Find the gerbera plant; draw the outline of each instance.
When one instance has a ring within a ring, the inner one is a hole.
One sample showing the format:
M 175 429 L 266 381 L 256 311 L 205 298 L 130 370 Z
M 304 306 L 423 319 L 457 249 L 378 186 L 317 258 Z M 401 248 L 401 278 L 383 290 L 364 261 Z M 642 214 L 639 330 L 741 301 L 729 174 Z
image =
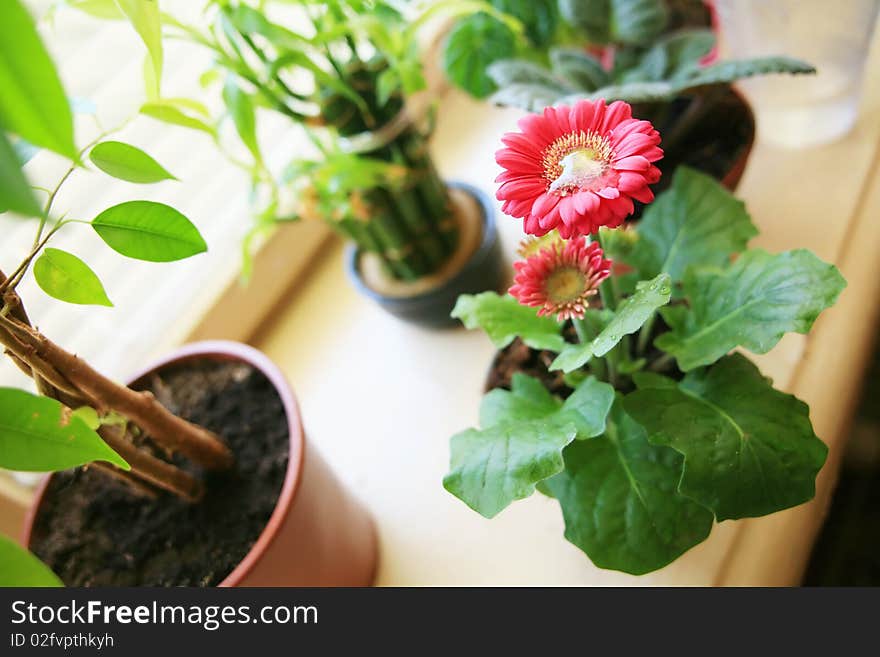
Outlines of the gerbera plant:
M 559 501 L 565 524 L 565 536 L 599 566 L 639 575 L 663 567 L 708 536 L 714 522 L 769 514 L 810 500 L 815 492 L 815 479 L 828 450 L 812 430 L 806 404 L 774 387 L 745 354 L 768 352 L 786 332 L 807 333 L 821 311 L 832 305 L 846 284 L 836 268 L 803 249 L 773 254 L 746 245 L 757 232 L 743 204 L 711 177 L 687 167 L 678 168 L 669 187 L 648 206 L 636 228 L 622 227 L 615 201 L 631 212 L 630 196 L 651 201 L 646 186 L 657 181 L 654 164 L 662 155 L 658 134 L 646 122 L 633 119 L 627 103 L 583 100 L 522 118 L 519 132 L 506 135 L 496 158 L 502 169 L 498 196 L 529 233 L 509 296 L 490 293 L 461 297 L 454 312 L 469 328 L 482 328 L 498 348 L 505 365 L 480 406 L 480 428 L 469 429 L 451 438 L 451 465 L 443 486 L 487 519 L 537 490 Z
M 87 161 L 106 174 L 132 183 L 154 183 L 174 176 L 138 147 L 111 139 L 112 130 L 103 130 L 97 138 L 81 147 L 76 144 L 71 107 L 52 62 L 26 9 L 16 0 L 5 0 L 0 7 L 0 169 L 0 209 L 18 220 L 34 222 L 34 245 L 0 273 L 0 346 L 16 366 L 33 380 L 38 394 L 12 388 L 0 388 L 0 467 L 13 470 L 47 472 L 88 464 L 126 483 L 134 494 L 154 497 L 165 492 L 194 503 L 203 493 L 202 478 L 167 457 L 177 453 L 205 471 L 227 470 L 234 463 L 232 454 L 220 436 L 170 413 L 151 393 L 132 390 L 107 378 L 37 329 L 17 291 L 22 280 L 31 274 L 45 294 L 71 304 L 111 306 L 110 297 L 96 273 L 75 254 L 50 246 L 53 237 L 66 230 L 92 230 L 112 250 L 126 257 L 153 262 L 180 260 L 206 251 L 206 245 L 195 226 L 177 209 L 149 200 L 132 200 L 110 207 L 89 220 L 79 217 L 73 207 L 62 213 L 55 205 L 60 189 L 73 178 L 88 173 Z M 34 585 L 58 583 L 56 576 L 10 540 L 0 536 L 0 570 L 4 584 Z M 31 185 L 22 169 L 23 153 L 46 148 L 67 160 L 69 167 L 50 189 Z M 133 17 L 136 26 L 149 19 L 149 13 Z M 10 257 L 4 244 L 3 258 Z

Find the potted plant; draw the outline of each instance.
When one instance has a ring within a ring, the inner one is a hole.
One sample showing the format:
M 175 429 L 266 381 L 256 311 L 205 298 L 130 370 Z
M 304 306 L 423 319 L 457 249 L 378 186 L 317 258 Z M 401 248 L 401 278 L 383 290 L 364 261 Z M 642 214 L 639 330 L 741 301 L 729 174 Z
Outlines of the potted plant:
M 491 99 L 495 103 L 536 112 L 550 104 L 569 104 L 583 98 L 627 101 L 639 117 L 650 121 L 664 136 L 664 160 L 661 167 L 666 175 L 657 190 L 661 190 L 681 163 L 710 174 L 734 190 L 743 173 L 755 137 L 755 120 L 748 103 L 730 84 L 748 76 L 778 73 L 800 74 L 816 72 L 808 63 L 786 57 L 767 57 L 744 60 L 716 61 L 714 27 L 698 26 L 702 20 L 715 23 L 706 7 L 698 0 L 594 0 L 559 0 L 558 5 L 550 3 L 561 25 L 526 53 L 494 57 L 484 72 L 490 83 L 473 84 L 454 76 L 468 92 L 481 97 L 497 89 Z
M 214 124 L 176 102 L 154 97 L 141 111 L 155 118 L 213 133 L 224 151 L 234 151 L 222 136 L 223 127 L 233 125 L 243 148 L 230 156 L 251 173 L 257 217 L 249 242 L 281 221 L 323 220 L 353 243 L 346 264 L 356 288 L 396 316 L 432 327 L 452 324 L 449 314 L 459 293 L 500 288 L 505 268 L 498 243 L 491 200 L 469 184 L 443 182 L 428 151 L 429 125 L 421 125 L 412 111 L 412 96 L 425 88 L 417 36 L 423 24 L 439 13 L 468 12 L 483 8 L 509 21 L 485 2 L 444 2 L 400 10 L 395 2 L 349 0 L 305 2 L 294 8 L 283 2 L 247 2 L 243 0 L 213 0 L 207 4 L 205 25 L 189 25 L 163 14 L 164 32 L 168 38 L 183 38 L 211 50 L 215 66 L 202 77 L 203 82 L 219 86 L 226 113 Z M 313 153 L 293 153 L 282 170 L 271 170 L 260 150 L 259 126 L 274 113 L 294 125 L 311 145 Z
M 25 543 L 49 568 L 6 538 L 0 538 L 0 576 L 3 584 L 151 585 L 364 585 L 371 582 L 376 560 L 375 534 L 369 516 L 335 479 L 318 454 L 306 443 L 294 397 L 279 371 L 264 356 L 241 344 L 205 343 L 186 347 L 137 376 L 129 387 L 113 382 L 40 332 L 31 321 L 17 292 L 21 280 L 31 272 L 44 292 L 66 303 L 112 306 L 106 289 L 93 270 L 74 254 L 49 246 L 56 233 L 84 226 L 96 232 L 106 245 L 123 256 L 154 262 L 174 261 L 204 252 L 207 248 L 195 226 L 178 210 L 154 201 L 134 200 L 115 205 L 88 221 L 58 213 L 55 203 L 59 189 L 85 168 L 85 160 L 112 177 L 135 183 L 152 183 L 174 176 L 138 147 L 109 139 L 110 129 L 81 149 L 76 146 L 70 106 L 56 72 L 28 14 L 18 0 L 8 0 L 0 10 L 0 74 L 5 87 L 0 106 L 0 203 L 5 211 L 36 220 L 33 246 L 9 274 L 0 273 L 0 341 L 7 356 L 34 381 L 39 394 L 0 387 L 0 466 L 14 470 L 56 472 L 41 487 L 26 524 Z M 20 144 L 49 149 L 69 160 L 69 168 L 39 204 L 25 175 L 9 134 Z M 142 14 L 133 19 L 137 28 L 151 18 Z
M 815 493 L 815 477 L 825 461 L 827 448 L 813 432 L 806 404 L 774 388 L 742 351 L 767 353 L 786 332 L 807 333 L 821 311 L 833 304 L 846 283 L 836 269 L 803 249 L 774 254 L 746 245 L 757 232 L 743 205 L 712 177 L 686 166 L 678 167 L 670 184 L 633 227 L 619 229 L 621 209 L 631 212 L 634 199 L 650 203 L 661 137 L 649 122 L 633 118 L 627 103 L 581 100 L 571 106 L 554 106 L 520 121 L 521 131 L 507 134 L 496 157 L 503 170 L 499 192 L 508 214 L 523 218 L 528 239 L 509 296 L 492 293 L 461 297 L 454 312 L 469 328 L 483 328 L 500 350 L 480 410 L 480 429 L 469 429 L 451 438 L 451 464 L 443 486 L 487 519 L 537 490 L 560 501 L 567 538 L 600 567 L 640 574 L 659 569 L 707 537 L 715 521 L 766 515 L 808 501 Z

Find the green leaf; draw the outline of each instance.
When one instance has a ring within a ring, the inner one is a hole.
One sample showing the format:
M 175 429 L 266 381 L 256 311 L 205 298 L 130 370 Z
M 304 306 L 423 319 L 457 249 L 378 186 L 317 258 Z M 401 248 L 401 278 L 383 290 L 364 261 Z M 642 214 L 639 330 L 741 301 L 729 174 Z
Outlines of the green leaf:
M 536 113 L 542 111 L 546 107 L 557 103 L 560 98 L 566 98 L 570 96 L 561 96 L 557 88 L 537 84 L 515 83 L 502 88 L 491 96 L 490 102 L 496 105 L 521 108 L 526 111 Z
M 609 385 L 589 378 L 562 404 L 545 390 L 540 382 L 519 373 L 512 381 L 512 391 L 494 390 L 485 397 L 481 409 L 482 430 L 469 429 L 451 438 L 450 473 L 443 479 L 445 488 L 483 516 L 492 518 L 514 501 L 532 495 L 537 483 L 561 471 L 563 466 L 562 448 L 576 438 L 587 439 L 605 431 L 605 419 L 614 397 L 614 391 Z
M 444 51 L 444 69 L 451 80 L 458 86 L 477 98 L 487 97 L 496 87 L 487 73 L 488 66 L 495 61 L 512 57 L 516 51 L 516 36 L 504 23 L 485 13 L 480 12 L 458 21 L 448 36 Z
M 493 62 L 487 69 L 488 75 L 499 88 L 503 89 L 513 84 L 522 84 L 535 85 L 552 89 L 560 95 L 570 90 L 550 72 L 537 64 L 532 62 L 514 59 L 504 59 Z
M 0 4 L 0 109 L 0 123 L 7 130 L 15 133 L 35 145 L 47 148 L 76 161 L 79 156 L 74 142 L 73 119 L 69 103 L 53 63 L 39 37 L 30 15 L 18 0 L 3 0 Z
M 146 184 L 170 179 L 178 180 L 153 158 L 141 149 L 125 143 L 116 141 L 105 141 L 96 145 L 90 152 L 90 159 L 97 167 L 109 175 L 130 182 Z
M 180 126 L 205 132 L 211 136 L 215 136 L 215 129 L 203 120 L 186 113 L 178 104 L 172 102 L 167 99 L 163 99 L 145 103 L 140 109 L 140 113 L 168 124 Z
M 115 0 L 118 7 L 125 14 L 145 45 L 151 61 L 157 89 L 161 81 L 163 65 L 163 53 L 161 23 L 161 15 L 158 0 Z
M 207 251 L 207 246 L 196 227 L 182 214 L 172 207 L 152 201 L 128 201 L 109 208 L 98 215 L 91 223 L 98 235 L 114 250 L 127 257 L 154 262 L 168 262 L 182 259 Z
M 715 268 L 690 268 L 684 277 L 684 293 L 690 305 L 672 306 L 661 312 L 672 331 L 657 338 L 655 345 L 674 356 L 683 372 L 712 363 L 739 345 L 761 355 L 770 350 L 786 332 L 807 333 L 821 311 L 833 304 L 846 284 L 836 267 L 823 262 L 810 252 L 802 249 L 775 255 L 756 249 L 743 253 L 733 265 L 723 270 Z
M 36 281 L 43 291 L 54 298 L 74 304 L 112 306 L 103 286 L 96 274 L 80 259 L 72 254 L 55 248 L 46 248 L 34 264 L 34 274 Z
M 128 470 L 128 464 L 118 455 L 92 430 L 80 419 L 54 399 L 38 396 L 14 388 L 0 388 L 0 467 L 14 470 L 44 472 L 67 469 L 94 461 L 106 461 Z
M 31 553 L 18 545 L 7 537 L 0 535 L 0 587 L 60 587 L 64 584 L 51 570 Z
M 682 456 L 669 448 L 650 444 L 643 428 L 627 415 L 619 399 L 611 410 L 606 430 L 601 437 L 572 443 L 563 450 L 565 467 L 563 472 L 543 482 L 543 487 L 560 502 L 565 523 L 565 538 L 585 552 L 597 566 L 639 575 L 661 568 L 707 537 L 711 531 L 713 516 L 709 510 L 678 493 L 676 487 L 682 472 Z
M 553 72 L 556 76 L 575 88 L 587 92 L 591 91 L 606 85 L 610 82 L 609 76 L 596 58 L 579 49 L 559 48 L 552 48 L 549 54 Z
M 227 78 L 223 91 L 223 98 L 240 138 L 258 163 L 262 160 L 256 134 L 256 119 L 253 104 L 250 98 L 235 82 L 231 76 Z
M 670 446 L 685 456 L 685 465 L 679 488 L 680 492 L 713 510 L 718 520 L 761 516 L 806 502 L 815 495 L 815 478 L 825 461 L 827 448 L 812 431 L 808 406 L 793 396 L 777 391 L 752 363 L 740 354 L 734 354 L 709 367 L 688 374 L 677 388 L 655 387 L 637 390 L 626 397 L 625 406 L 628 413 L 647 430 L 652 443 Z
M 482 328 L 498 349 L 502 349 L 511 343 L 516 337 L 520 337 L 525 344 L 535 349 L 562 350 L 566 343 L 561 334 L 561 324 L 551 317 L 547 316 L 539 317 L 535 309 L 522 305 L 510 295 L 502 296 L 493 292 L 485 292 L 477 295 L 460 295 L 451 316 L 461 320 L 467 329 Z
M 582 366 L 595 356 L 603 356 L 616 346 L 623 336 L 637 331 L 653 314 L 658 308 L 668 303 L 671 295 L 670 277 L 666 274 L 660 274 L 651 280 L 638 283 L 634 294 L 623 301 L 607 324 L 592 341 L 575 345 L 568 344 L 550 366 L 551 370 L 562 370 L 567 373 Z
M 567 21 L 584 32 L 590 42 L 601 44 L 610 43 L 618 43 L 639 45 L 648 43 L 662 32 L 666 25 L 668 18 L 666 3 L 662 0 L 559 0 L 560 11 Z
M 638 80 L 660 81 L 672 77 L 688 75 L 700 67 L 700 61 L 711 51 L 715 44 L 715 35 L 710 29 L 684 29 L 665 36 L 652 46 L 642 57 L 638 65 L 625 76 L 625 81 Z
M 551 43 L 556 33 L 559 20 L 559 11 L 556 2 L 551 1 L 545 2 L 536 2 L 532 0 L 491 0 L 492 5 L 497 9 L 519 20 L 525 28 L 526 34 L 533 45 L 540 47 L 544 47 Z
M 749 240 L 757 234 L 744 205 L 712 177 L 685 166 L 679 166 L 676 170 L 671 187 L 648 206 L 638 226 L 638 239 L 626 261 L 635 267 L 643 277 L 652 277 L 662 272 L 669 274 L 674 283 L 681 281 L 688 266 L 693 265 L 721 266 L 730 261 L 730 256 L 743 250 Z
M 64 4 L 74 9 L 76 9 L 96 18 L 112 20 L 113 19 L 122 19 L 126 18 L 114 0 L 64 0 Z
M 692 87 L 714 84 L 727 84 L 745 78 L 760 75 L 785 73 L 790 74 L 811 74 L 817 72 L 813 66 L 801 60 L 789 57 L 762 57 L 745 60 L 728 60 L 697 69 L 693 74 L 676 79 L 679 92 Z
M 40 216 L 42 212 L 32 192 L 29 184 L 21 168 L 21 162 L 14 148 L 10 143 L 5 133 L 0 128 L 0 213 L 10 210 L 24 216 Z

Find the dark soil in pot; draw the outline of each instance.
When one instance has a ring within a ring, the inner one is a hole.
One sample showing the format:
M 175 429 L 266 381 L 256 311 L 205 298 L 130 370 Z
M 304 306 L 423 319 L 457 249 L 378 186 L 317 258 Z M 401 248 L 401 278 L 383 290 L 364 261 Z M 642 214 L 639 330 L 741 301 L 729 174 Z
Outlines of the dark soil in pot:
M 239 564 L 259 537 L 274 510 L 284 482 L 289 452 L 288 424 L 282 402 L 271 382 L 260 372 L 242 363 L 205 360 L 170 367 L 151 377 L 149 388 L 170 410 L 223 436 L 237 459 L 232 471 L 206 475 L 206 495 L 200 504 L 189 504 L 164 492 L 156 500 L 134 495 L 125 485 L 96 470 L 80 468 L 52 476 L 36 518 L 29 547 L 70 586 L 210 586 L 218 584 Z M 196 467 L 180 460 L 178 465 L 196 474 Z

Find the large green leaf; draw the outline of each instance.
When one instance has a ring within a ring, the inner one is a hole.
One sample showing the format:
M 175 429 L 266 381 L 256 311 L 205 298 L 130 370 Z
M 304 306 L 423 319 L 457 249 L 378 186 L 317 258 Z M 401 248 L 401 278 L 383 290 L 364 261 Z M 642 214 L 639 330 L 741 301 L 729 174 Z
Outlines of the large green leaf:
M 251 98 L 238 86 L 233 78 L 228 77 L 223 89 L 223 98 L 241 140 L 258 162 L 262 159 L 257 139 L 255 110 Z
M 710 29 L 684 29 L 665 36 L 656 42 L 641 58 L 638 65 L 621 77 L 626 81 L 645 80 L 658 81 L 674 77 L 688 75 L 699 68 L 701 59 L 711 51 L 715 44 L 715 35 Z
M 168 262 L 182 259 L 207 251 L 207 245 L 197 229 L 184 215 L 172 207 L 156 202 L 142 200 L 125 202 L 107 209 L 92 220 L 91 225 L 105 243 L 120 254 L 136 259 L 154 262 Z
M 161 81 L 163 65 L 163 54 L 161 20 L 161 14 L 158 0 L 115 0 L 116 4 L 129 20 L 146 47 L 149 54 L 157 89 Z
M 638 239 L 626 262 L 636 267 L 643 277 L 652 277 L 662 272 L 670 275 L 674 283 L 681 281 L 688 265 L 706 265 L 721 266 L 729 261 L 730 256 L 743 250 L 749 240 L 757 234 L 744 205 L 712 177 L 685 166 L 677 167 L 671 187 L 648 206 L 638 226 Z
M 25 216 L 37 216 L 42 213 L 32 192 L 28 182 L 21 168 L 21 162 L 14 148 L 10 143 L 6 135 L 0 126 L 0 212 L 12 211 Z
M 515 107 L 534 113 L 540 112 L 546 107 L 557 103 L 561 99 L 573 97 L 559 94 L 558 88 L 534 83 L 514 83 L 502 88 L 491 96 L 490 102 L 497 105 Z
M 565 470 L 544 482 L 542 487 L 560 502 L 566 527 L 565 537 L 586 553 L 597 566 L 639 575 L 661 568 L 707 537 L 712 527 L 713 515 L 709 510 L 678 493 L 676 488 L 682 472 L 682 457 L 674 449 L 649 443 L 644 429 L 629 417 L 618 399 L 611 410 L 605 432 L 598 438 L 570 443 L 563 451 Z
M 493 62 L 488 68 L 487 72 L 489 76 L 498 87 L 502 89 L 514 84 L 521 84 L 536 85 L 555 90 L 559 95 L 571 90 L 549 71 L 535 63 L 516 59 L 504 59 Z
M 641 45 L 649 42 L 663 31 L 669 18 L 664 0 L 559 0 L 561 13 L 569 23 L 583 31 L 588 40 L 594 43 L 619 43 Z
M 651 280 L 638 283 L 634 294 L 627 298 L 618 308 L 608 323 L 593 340 L 574 345 L 568 343 L 551 365 L 550 369 L 570 372 L 583 366 L 594 356 L 603 356 L 616 346 L 625 335 L 635 332 L 646 322 L 657 309 L 668 303 L 671 295 L 670 277 L 666 274 L 660 274 Z
M 681 369 L 686 371 L 712 363 L 737 346 L 742 346 L 755 353 L 762 354 L 770 350 L 786 332 L 807 333 L 821 311 L 833 305 L 846 283 L 835 266 L 823 262 L 810 252 L 802 249 L 772 255 L 757 248 L 743 253 L 732 266 L 725 268 L 690 268 L 684 277 L 684 293 L 689 305 L 671 306 L 660 312 L 672 330 L 658 337 L 655 343 L 659 348 L 675 356 Z
M 610 79 L 608 74 L 596 58 L 580 49 L 560 48 L 552 48 L 549 54 L 553 72 L 559 78 L 578 90 L 589 92 L 607 85 Z
M 451 316 L 460 319 L 467 329 L 482 328 L 487 334 L 497 348 L 502 349 L 512 342 L 516 337 L 520 337 L 525 344 L 535 349 L 562 350 L 566 343 L 561 334 L 561 324 L 549 316 L 539 317 L 535 308 L 524 306 L 510 295 L 502 296 L 493 292 L 486 292 L 476 295 L 460 295 Z
M 64 585 L 60 579 L 44 564 L 32 554 L 5 536 L 0 535 L 0 587 L 59 587 Z
M 533 0 L 491 0 L 491 4 L 497 9 L 518 19 L 525 26 L 526 35 L 534 46 L 545 47 L 552 41 L 557 29 L 559 17 L 559 12 L 557 3 L 553 1 L 537 2 Z
M 53 399 L 34 395 L 21 390 L 10 388 L 0 388 L 0 467 L 14 470 L 43 472 L 67 469 L 94 461 L 105 461 L 129 470 L 128 464 L 118 455 L 81 419 Z
M 629 394 L 625 400 L 626 411 L 647 430 L 652 443 L 670 446 L 685 456 L 685 465 L 679 488 L 680 492 L 713 510 L 718 520 L 761 516 L 808 501 L 815 495 L 815 478 L 825 461 L 827 448 L 812 431 L 808 406 L 793 396 L 777 391 L 752 363 L 739 353 L 724 358 L 715 365 L 688 374 L 679 386 L 648 387 Z
M 561 471 L 563 467 L 562 449 L 573 440 L 590 438 L 605 431 L 605 420 L 615 394 L 609 385 L 589 378 L 562 404 L 547 392 L 540 383 L 521 373 L 513 378 L 511 391 L 494 390 L 485 397 L 481 409 L 482 430 L 470 429 L 456 435 L 451 440 L 450 472 L 444 479 L 444 488 L 486 518 L 492 518 L 514 501 L 532 495 L 537 483 Z
M 107 174 L 120 179 L 135 183 L 148 184 L 176 178 L 144 151 L 134 146 L 119 141 L 107 141 L 97 144 L 91 151 L 89 157 L 96 166 Z
M 487 68 L 494 61 L 512 57 L 516 51 L 516 36 L 505 24 L 486 13 L 480 12 L 458 21 L 448 36 L 444 51 L 444 69 L 451 80 L 457 85 L 476 97 L 483 98 L 495 90 L 495 85 L 487 74 Z
M 112 305 L 100 280 L 87 264 L 73 254 L 54 248 L 46 248 L 34 264 L 34 276 L 41 289 L 54 298 L 74 304 L 112 306 Z
M 39 37 L 32 19 L 19 0 L 3 0 L 0 4 L 0 91 L 0 124 L 8 130 L 17 134 L 32 144 L 50 149 L 73 160 L 78 160 L 78 153 L 74 142 L 73 119 L 69 103 L 53 63 Z

